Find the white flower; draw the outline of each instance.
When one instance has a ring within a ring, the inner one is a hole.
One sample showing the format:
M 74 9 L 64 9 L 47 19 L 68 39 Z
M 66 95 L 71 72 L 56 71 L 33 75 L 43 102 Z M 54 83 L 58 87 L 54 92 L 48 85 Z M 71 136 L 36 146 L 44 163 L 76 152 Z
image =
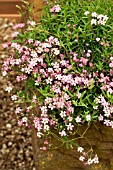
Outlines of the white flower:
M 97 17 L 99 15 L 95 12 L 92 12 L 92 17 Z
M 101 19 L 105 16 L 102 14 L 101 14 L 97 16 L 97 19 Z
M 66 132 L 63 130 L 64 131 L 58 133 L 62 136 L 60 137 L 65 136 L 66 136 Z
M 56 48 L 54 48 L 54 53 L 55 55 L 59 55 L 60 51 Z
M 98 108 L 98 106 L 93 106 L 93 107 L 96 111 Z
M 4 78 L 7 74 L 7 72 L 5 71 L 3 71 L 2 76 L 4 76 Z
M 29 19 L 28 24 L 29 24 L 34 27 L 36 25 L 35 21 L 30 21 Z
M 93 161 L 92 159 L 88 159 L 87 164 L 90 165 L 94 162 Z
M 77 150 L 78 152 L 82 153 L 84 150 L 84 148 L 82 147 L 78 147 Z
M 70 122 L 69 125 L 65 125 L 67 126 L 67 130 L 73 130 L 74 124 L 73 126 Z
M 99 36 L 98 38 L 97 36 L 96 41 L 99 42 L 100 40 Z
M 103 18 L 104 21 L 107 21 L 109 17 L 108 18 L 106 14 Z
M 47 84 L 52 84 L 52 81 L 53 79 L 49 77 L 48 78 L 46 81 Z
M 13 89 L 12 88 L 11 86 L 7 86 L 6 89 L 7 92 L 9 92 Z
M 104 122 L 104 123 L 106 126 L 110 126 L 110 120 L 105 119 Z
M 110 124 L 111 128 L 113 128 L 113 121 L 111 121 Z
M 48 118 L 42 118 L 42 122 L 44 125 L 48 123 L 49 122 Z
M 79 160 L 83 162 L 85 159 L 85 157 L 83 156 L 81 156 L 80 155 Z
M 12 97 L 11 95 L 11 99 L 14 100 L 12 101 L 17 100 L 17 95 L 13 95 Z
M 97 21 L 96 19 L 92 19 L 91 21 L 91 25 L 94 25 L 92 24 L 96 25 Z
M 66 116 L 66 112 L 65 111 L 62 111 L 61 110 L 60 115 L 62 118 Z
M 44 130 L 47 131 L 51 128 L 47 125 L 44 125 Z
M 91 121 L 91 115 L 89 113 L 86 117 L 86 121 Z
M 70 121 L 68 122 L 72 122 L 73 119 L 70 115 L 67 119 Z
M 98 19 L 98 24 L 103 25 L 105 25 L 106 22 L 105 21 L 100 19 L 99 21 Z
M 93 157 L 93 162 L 96 164 L 100 163 L 99 162 L 98 156 L 96 154 L 94 158 Z
M 92 53 L 92 51 L 90 50 L 88 50 L 88 53 Z
M 23 117 L 22 120 L 22 122 L 27 122 L 27 117 Z
M 87 11 L 83 13 L 85 14 L 83 15 L 87 15 L 86 16 L 91 12 Z
M 47 107 L 46 106 L 42 106 L 41 109 L 42 113 L 47 113 Z
M 42 134 L 41 132 L 37 132 L 37 137 L 41 138 Z
M 80 116 L 77 116 L 75 120 L 76 120 L 76 123 L 80 123 L 81 121 L 81 120 Z
M 54 6 L 55 12 L 60 12 L 61 10 L 60 5 L 58 4 Z

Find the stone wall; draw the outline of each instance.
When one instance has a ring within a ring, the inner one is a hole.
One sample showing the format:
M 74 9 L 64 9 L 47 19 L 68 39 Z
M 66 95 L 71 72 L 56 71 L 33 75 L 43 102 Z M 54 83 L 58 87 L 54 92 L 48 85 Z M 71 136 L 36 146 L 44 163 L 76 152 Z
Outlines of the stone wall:
M 78 160 L 79 156 L 78 151 L 77 153 L 76 148 L 72 149 L 66 149 L 66 147 L 65 146 L 61 147 L 58 149 L 54 149 L 43 151 L 39 148 L 43 147 L 44 139 L 42 140 L 37 140 L 36 155 L 37 155 L 35 160 L 37 164 L 37 170 L 82 170 L 113 170 L 113 129 L 106 127 L 103 125 L 99 123 L 94 124 L 90 127 L 85 135 L 85 136 L 91 144 L 94 150 L 97 154 L 99 158 L 100 163 L 98 164 L 94 164 L 91 166 L 85 166 Z M 76 142 L 80 144 L 79 145 L 84 147 L 86 150 L 87 151 L 90 149 L 89 144 L 84 140 L 79 140 Z M 53 146 L 57 146 L 58 142 L 59 141 L 52 137 L 50 139 L 51 143 L 52 141 Z M 84 131 L 86 127 L 84 124 L 82 127 L 82 131 Z

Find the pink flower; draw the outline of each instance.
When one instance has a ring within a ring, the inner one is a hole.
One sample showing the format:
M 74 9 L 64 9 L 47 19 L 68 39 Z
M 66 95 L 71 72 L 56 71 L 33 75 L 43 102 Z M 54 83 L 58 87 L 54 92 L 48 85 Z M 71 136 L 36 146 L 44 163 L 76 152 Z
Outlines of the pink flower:
M 79 100 L 81 96 L 81 95 L 82 94 L 78 92 L 76 95 L 78 98 Z
M 22 121 L 18 120 L 18 126 L 22 126 Z
M 3 44 L 2 46 L 3 48 L 7 48 L 8 46 L 8 44 Z
M 65 131 L 64 130 L 58 133 L 62 136 L 60 137 L 65 136 L 67 135 Z
M 60 12 L 61 10 L 60 5 L 58 4 L 56 5 L 50 9 L 50 11 L 51 13 L 56 12 Z
M 99 15 L 95 12 L 92 12 L 92 17 L 97 17 Z
M 87 59 L 83 57 L 81 57 L 80 60 L 81 61 L 83 65 L 87 65 L 88 59 Z
M 99 121 L 103 121 L 104 119 L 104 117 L 100 114 L 98 118 Z
M 16 114 L 20 113 L 22 110 L 20 107 L 17 107 L 15 111 Z
M 14 32 L 12 35 L 13 38 L 18 37 L 16 36 L 20 33 L 18 32 Z
M 48 145 L 49 143 L 47 139 L 46 141 L 45 139 L 44 144 Z
M 44 146 L 42 148 L 43 151 L 46 151 L 47 148 Z

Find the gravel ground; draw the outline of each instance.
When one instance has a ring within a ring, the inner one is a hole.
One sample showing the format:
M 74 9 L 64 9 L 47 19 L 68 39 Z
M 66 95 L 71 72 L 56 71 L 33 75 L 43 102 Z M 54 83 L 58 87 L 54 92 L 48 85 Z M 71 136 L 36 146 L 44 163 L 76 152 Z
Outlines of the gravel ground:
M 7 78 L 2 76 L 2 74 L 1 74 L 3 70 L 2 66 L 4 59 L 8 56 L 8 52 L 4 51 L 1 45 L 9 41 L 12 34 L 12 26 L 17 22 L 14 20 L 4 19 L 0 18 L 0 170 L 35 170 L 33 162 L 32 148 L 31 143 L 31 130 L 27 128 L 23 127 L 18 127 L 17 124 L 17 118 L 14 112 L 15 107 L 10 97 L 11 93 L 9 95 L 5 90 L 5 89 L 8 84 L 13 84 L 17 89 L 19 85 L 16 85 L 14 77 L 13 78 L 9 77 Z

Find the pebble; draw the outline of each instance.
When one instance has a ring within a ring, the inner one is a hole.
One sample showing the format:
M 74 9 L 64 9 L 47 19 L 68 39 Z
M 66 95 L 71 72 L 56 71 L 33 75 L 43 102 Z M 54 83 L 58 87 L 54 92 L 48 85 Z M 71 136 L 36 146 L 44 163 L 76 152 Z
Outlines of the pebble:
M 8 142 L 8 146 L 12 146 L 12 142 Z
M 11 124 L 6 124 L 6 127 L 9 129 L 11 129 L 12 125 L 11 127 Z
M 2 147 L 2 149 L 6 149 L 7 148 L 6 144 L 3 144 Z
M 10 35 L 5 35 L 3 39 L 4 41 L 8 40 L 9 36 Z
M 10 76 L 3 77 L 1 73 L 0 76 L 0 105 L 0 114 L 1 112 L 0 116 L 0 170 L 35 170 L 34 167 L 33 157 L 32 153 L 31 134 L 30 129 L 28 132 L 28 129 L 24 127 L 18 127 L 17 124 L 17 118 L 15 114 L 14 115 L 15 110 L 15 106 L 12 101 L 10 95 L 14 94 L 13 93 L 12 91 L 9 95 L 5 90 L 5 88 L 7 84 L 13 84 L 18 90 L 18 84 L 15 84 L 15 78 L 13 77 L 8 77 Z M 16 21 L 14 20 L 10 20 L 6 18 L 5 19 L 1 18 L 0 19 L 0 31 L 1 35 L 0 44 L 0 73 L 4 72 L 3 71 L 3 66 L 2 68 L 3 63 L 8 55 L 9 55 L 7 51 L 2 47 L 2 44 L 6 43 L 11 40 L 11 37 L 14 30 L 12 30 L 12 26 L 15 25 Z

